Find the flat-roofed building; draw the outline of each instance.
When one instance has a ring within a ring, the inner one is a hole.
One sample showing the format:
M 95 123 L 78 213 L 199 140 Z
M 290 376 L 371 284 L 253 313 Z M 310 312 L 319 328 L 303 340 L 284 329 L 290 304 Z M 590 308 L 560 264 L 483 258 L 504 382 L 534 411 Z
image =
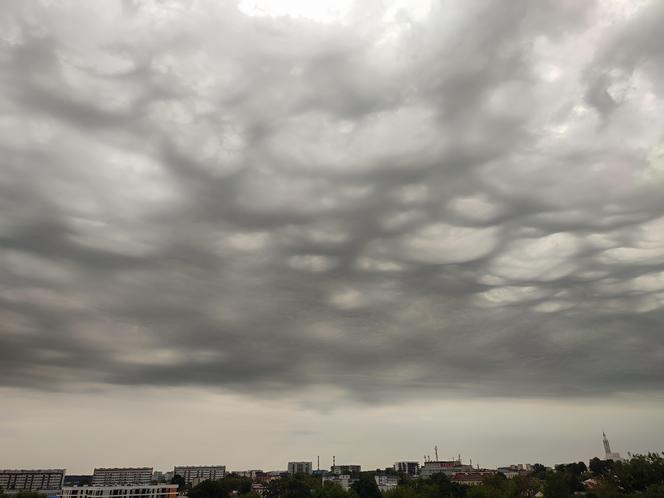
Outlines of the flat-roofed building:
M 62 488 L 62 498 L 177 498 L 177 490 L 178 486 L 174 484 L 159 484 L 157 485 L 132 485 L 110 486 L 85 486 L 79 487 L 75 486 Z
M 95 468 L 93 473 L 92 486 L 111 486 L 134 485 L 150 485 L 153 472 L 153 467 L 139 467 L 137 468 Z
M 463 472 L 459 472 L 452 475 L 450 479 L 453 483 L 473 486 L 482 484 L 485 479 L 491 476 L 496 474 L 496 472 L 491 470 L 474 470 L 476 471 Z
M 419 472 L 419 462 L 415 461 L 402 461 L 398 462 L 395 462 L 393 467 L 395 471 L 407 474 L 411 476 L 416 476 Z
M 461 460 L 458 460 L 436 461 L 426 461 L 420 469 L 420 475 L 425 478 L 428 478 L 437 473 L 444 473 L 449 477 L 460 472 L 471 472 L 475 469 L 470 465 L 463 464 Z
M 333 474 L 340 475 L 351 474 L 349 475 L 357 474 L 361 472 L 361 465 L 334 465 L 331 467 L 331 471 Z
M 385 475 L 376 475 L 374 478 L 377 486 L 381 492 L 384 492 L 394 490 L 398 486 L 399 480 L 399 476 Z
M 192 484 L 195 482 L 199 483 L 206 480 L 216 480 L 223 479 L 226 474 L 226 467 L 223 465 L 217 465 L 213 466 L 175 466 L 173 473 L 182 477 L 187 484 Z
M 349 490 L 353 483 L 357 481 L 357 479 L 353 479 L 350 475 L 344 475 L 332 474 L 334 475 L 322 476 L 322 483 L 324 487 L 328 482 L 329 483 L 341 486 L 345 491 Z
M 0 488 L 5 490 L 34 491 L 43 491 L 60 490 L 63 486 L 65 475 L 65 469 L 4 469 L 0 471 Z
M 312 462 L 288 462 L 288 474 L 292 475 L 299 474 L 305 474 L 312 475 Z

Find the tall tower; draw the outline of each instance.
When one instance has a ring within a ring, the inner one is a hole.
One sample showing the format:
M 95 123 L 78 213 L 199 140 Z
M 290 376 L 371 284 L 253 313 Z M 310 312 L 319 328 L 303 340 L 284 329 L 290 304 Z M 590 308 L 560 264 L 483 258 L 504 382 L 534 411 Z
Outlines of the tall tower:
M 603 432 L 603 444 L 605 452 L 605 458 L 607 459 L 611 459 L 613 455 L 611 451 L 609 440 L 607 438 L 605 432 Z

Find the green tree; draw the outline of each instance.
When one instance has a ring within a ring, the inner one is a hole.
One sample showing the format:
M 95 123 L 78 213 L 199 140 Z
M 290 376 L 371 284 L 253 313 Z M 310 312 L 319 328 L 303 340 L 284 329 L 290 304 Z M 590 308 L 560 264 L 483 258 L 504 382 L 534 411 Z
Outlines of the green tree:
M 362 473 L 357 481 L 352 484 L 351 487 L 357 494 L 358 498 L 381 498 L 382 496 L 373 476 L 371 473 Z
M 387 491 L 383 493 L 383 498 L 420 498 L 420 496 L 413 488 L 409 486 L 399 485 L 394 489 Z
M 596 457 L 595 457 L 589 461 L 589 469 L 592 474 L 597 477 L 608 475 L 611 471 L 614 462 L 607 460 L 602 460 Z
M 185 479 L 184 479 L 181 475 L 177 474 L 172 477 L 170 484 L 177 484 L 178 486 L 178 492 L 184 491 L 187 487 Z
M 536 494 L 540 491 L 541 487 L 540 482 L 536 479 L 529 475 L 520 475 L 513 478 L 515 496 L 521 498 L 534 498 Z
M 544 496 L 547 498 L 570 498 L 573 494 L 575 490 L 574 480 L 570 474 L 566 472 L 555 471 L 551 472 L 548 472 L 545 479 L 543 490 Z
M 16 498 L 46 498 L 47 495 L 45 493 L 41 493 L 33 491 L 29 491 L 21 490 L 23 491 L 19 491 L 16 495 L 15 494 Z
M 338 484 L 330 482 L 326 482 L 319 488 L 315 488 L 312 494 L 314 498 L 352 498 L 354 495 L 345 490 Z
M 515 495 L 514 490 L 514 483 L 506 478 L 504 475 L 500 473 L 489 477 L 484 480 L 481 485 L 475 486 L 469 489 L 467 494 L 468 498 L 510 498 Z

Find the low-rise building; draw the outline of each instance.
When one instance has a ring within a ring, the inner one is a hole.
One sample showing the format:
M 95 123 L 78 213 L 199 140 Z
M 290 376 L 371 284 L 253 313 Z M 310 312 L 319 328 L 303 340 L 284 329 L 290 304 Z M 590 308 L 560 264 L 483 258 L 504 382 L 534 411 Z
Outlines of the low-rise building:
M 358 474 L 361 472 L 361 465 L 334 465 L 331 467 L 331 471 L 333 474 L 340 475 L 351 474 L 349 475 Z
M 159 484 L 157 485 L 132 485 L 110 486 L 103 486 L 63 487 L 61 497 L 64 498 L 177 498 L 177 490 L 178 486 L 174 484 Z
M 383 492 L 389 491 L 394 489 L 398 486 L 399 480 L 399 476 L 385 475 L 376 475 L 374 478 L 377 485 L 380 491 Z
M 288 474 L 291 475 L 299 474 L 303 474 L 312 475 L 312 462 L 288 462 Z
M 523 464 L 519 464 L 517 465 L 512 465 L 500 467 L 496 468 L 497 472 L 504 474 L 506 477 L 511 479 L 520 475 L 524 475 L 529 472 Z
M 350 490 L 351 485 L 358 479 L 353 479 L 350 475 L 346 474 L 341 475 L 337 474 L 330 474 L 332 475 L 323 476 L 322 481 L 323 487 L 328 483 L 335 484 L 340 486 L 346 491 Z
M 8 490 L 29 491 L 51 491 L 60 490 L 64 484 L 65 474 L 65 469 L 36 469 L 32 470 L 24 469 L 4 469 L 0 471 L 0 489 Z
M 153 472 L 153 467 L 137 467 L 135 468 L 95 468 L 93 473 L 92 486 L 111 486 L 134 485 L 150 485 Z
M 173 472 L 174 475 L 179 475 L 184 479 L 185 483 L 195 485 L 206 480 L 216 480 L 223 479 L 226 473 L 226 467 L 223 465 L 216 465 L 212 466 L 175 466 Z
M 488 477 L 495 474 L 495 471 L 485 470 L 477 470 L 473 471 L 465 472 L 460 472 L 453 474 L 450 478 L 451 481 L 457 484 L 471 485 L 472 486 L 481 484 Z

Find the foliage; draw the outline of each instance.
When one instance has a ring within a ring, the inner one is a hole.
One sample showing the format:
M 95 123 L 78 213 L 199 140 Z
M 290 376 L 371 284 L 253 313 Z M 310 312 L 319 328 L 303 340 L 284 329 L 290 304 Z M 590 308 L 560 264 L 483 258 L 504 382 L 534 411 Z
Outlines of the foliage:
M 251 484 L 252 482 L 250 478 L 231 476 L 227 476 L 219 480 L 206 480 L 194 487 L 189 492 L 189 498 L 226 498 L 235 491 L 240 495 L 248 495 L 251 491 Z
M 373 474 L 369 473 L 362 473 L 357 481 L 351 485 L 351 489 L 357 494 L 358 498 L 381 498 L 382 496 L 380 491 L 375 481 Z
M 17 498 L 46 498 L 47 494 L 38 492 L 32 491 L 23 491 L 23 490 L 18 492 L 15 496 Z
M 181 476 L 181 475 L 178 474 L 174 475 L 170 482 L 172 484 L 177 484 L 178 486 L 178 492 L 184 491 L 187 487 L 185 479 Z

